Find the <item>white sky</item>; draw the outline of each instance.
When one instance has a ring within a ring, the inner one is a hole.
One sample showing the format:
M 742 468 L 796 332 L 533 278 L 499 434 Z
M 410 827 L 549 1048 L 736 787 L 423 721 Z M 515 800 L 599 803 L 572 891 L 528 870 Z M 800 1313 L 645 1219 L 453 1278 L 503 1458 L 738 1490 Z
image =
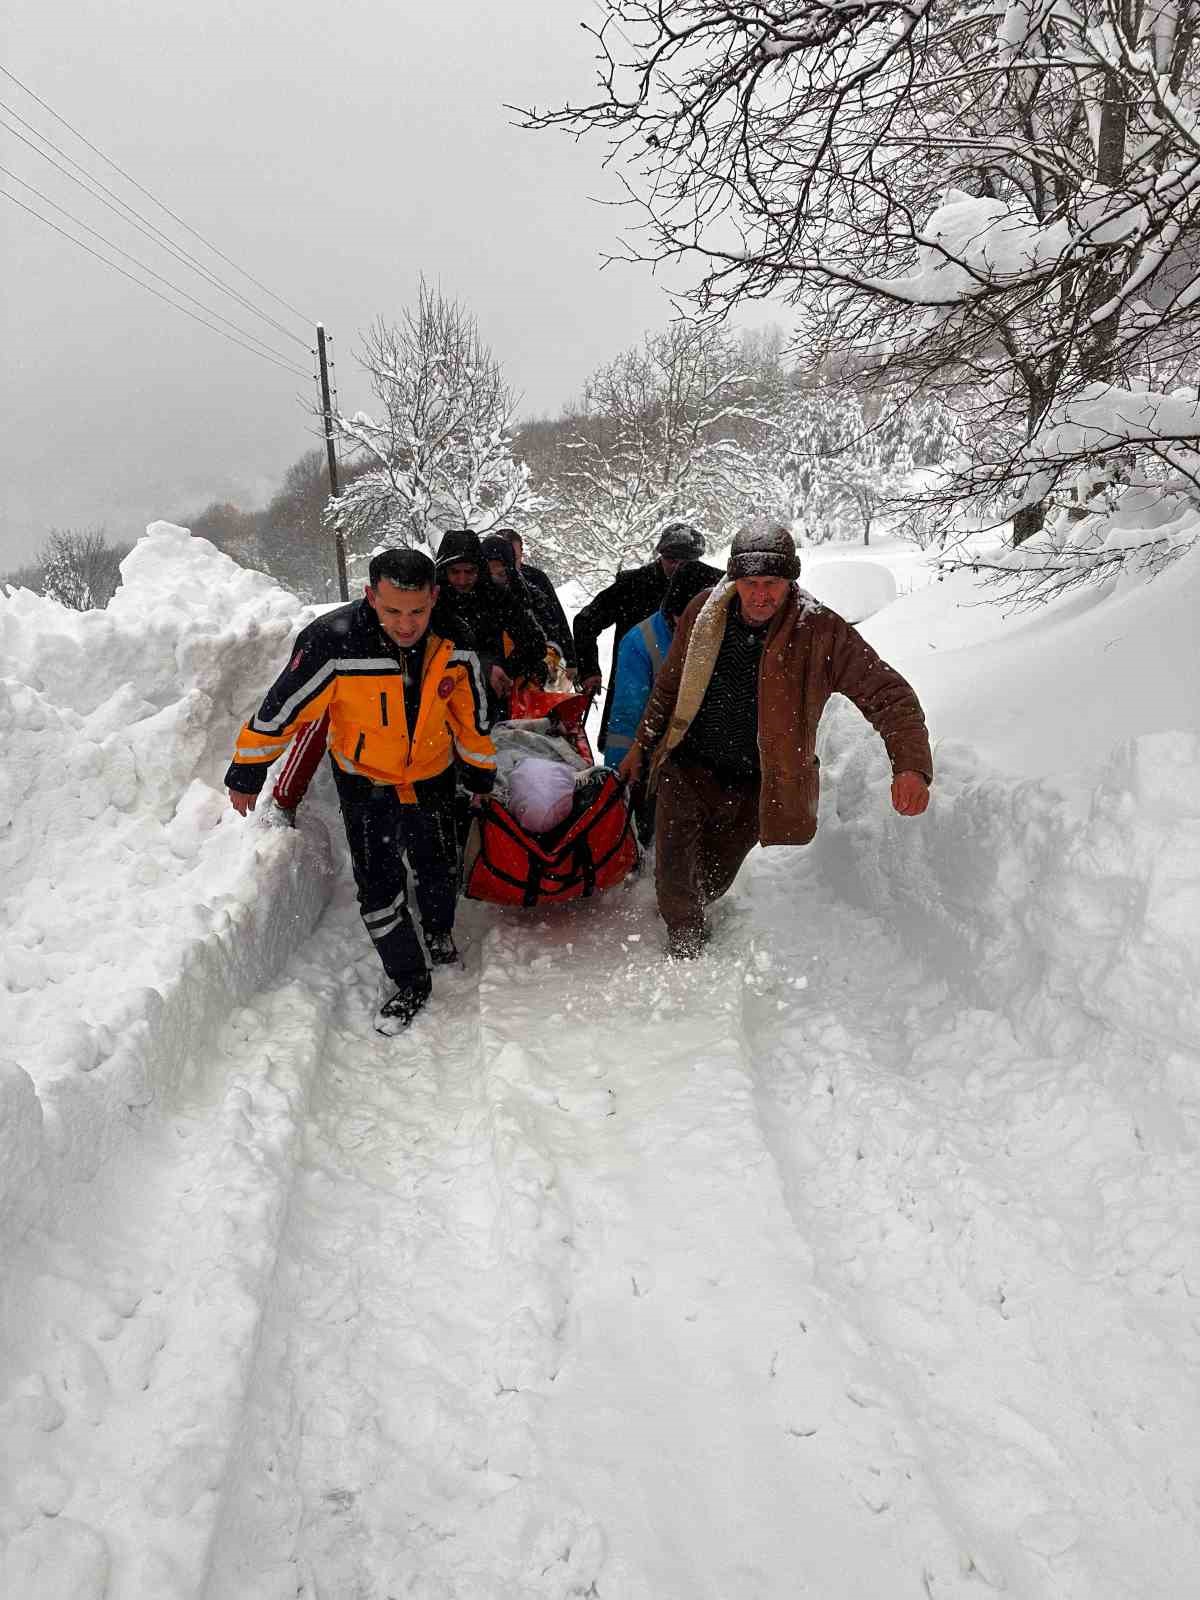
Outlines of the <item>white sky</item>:
M 92 9 L 62 0 L 10 0 L 0 30 L 0 61 L 150 191 L 295 308 L 331 331 L 343 403 L 365 402 L 351 357 L 358 333 L 377 315 L 398 319 L 422 271 L 472 308 L 530 414 L 558 412 L 594 367 L 669 318 L 670 304 L 647 269 L 599 265 L 617 230 L 617 216 L 588 197 L 616 198 L 616 180 L 601 171 L 602 146 L 513 128 L 503 103 L 548 105 L 589 95 L 593 47 L 578 23 L 599 17 L 590 0 L 464 0 L 429 6 L 349 0 L 333 9 L 302 0 L 113 3 Z M 4 263 L 5 425 L 1 435 L 0 570 L 28 557 L 52 526 L 105 525 L 111 538 L 133 539 L 152 518 L 182 519 L 217 497 L 256 507 L 277 487 L 285 468 L 313 443 L 298 396 L 310 386 L 227 343 L 116 274 L 7 201 L 1 202 L 0 233 Z M 3 165 L 108 237 L 234 319 L 260 329 L 308 370 L 307 351 L 267 329 L 131 230 L 12 135 L 0 130 Z M 169 223 L 8 80 L 0 77 L 0 98 L 164 228 Z M 220 273 L 275 312 L 278 308 L 215 262 Z M 0 187 L 40 207 L 24 188 L 4 177 Z

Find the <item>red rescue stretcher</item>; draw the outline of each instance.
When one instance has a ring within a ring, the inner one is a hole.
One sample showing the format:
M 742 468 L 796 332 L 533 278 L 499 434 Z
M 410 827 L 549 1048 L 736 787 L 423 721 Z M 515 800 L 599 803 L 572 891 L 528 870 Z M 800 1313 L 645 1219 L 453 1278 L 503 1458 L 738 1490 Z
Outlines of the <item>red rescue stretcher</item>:
M 463 892 L 466 897 L 494 904 L 530 907 L 592 896 L 621 882 L 638 863 L 640 853 L 626 796 L 626 784 L 615 772 L 608 772 L 584 811 L 543 834 L 529 834 L 497 800 L 485 799 L 469 836 L 464 857 Z M 557 695 L 533 688 L 515 690 L 510 709 L 511 720 L 549 716 L 577 751 L 591 762 L 594 758 L 583 724 L 591 699 L 585 695 Z
M 508 721 L 519 721 L 549 717 L 582 757 L 591 764 L 595 758 L 584 727 L 593 696 L 580 693 L 558 693 L 542 689 L 526 680 L 522 680 L 513 686 L 509 699 Z

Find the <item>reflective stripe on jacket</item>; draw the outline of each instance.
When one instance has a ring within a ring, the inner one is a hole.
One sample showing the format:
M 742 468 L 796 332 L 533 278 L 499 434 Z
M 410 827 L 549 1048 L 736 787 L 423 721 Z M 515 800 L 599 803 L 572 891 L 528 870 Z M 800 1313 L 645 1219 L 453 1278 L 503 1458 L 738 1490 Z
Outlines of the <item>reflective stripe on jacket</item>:
M 381 783 L 394 784 L 402 801 L 416 801 L 413 785 L 442 774 L 457 756 L 470 787 L 488 791 L 495 775 L 495 751 L 487 730 L 486 697 L 478 657 L 432 632 L 426 636 L 419 710 L 414 730 L 408 729 L 404 698 L 404 669 L 396 649 L 378 625 L 374 612 L 365 599 L 322 616 L 299 634 L 290 662 L 239 734 L 226 785 L 251 794 L 261 791 L 269 766 L 285 751 L 298 727 L 330 714 L 330 754 L 341 769 Z

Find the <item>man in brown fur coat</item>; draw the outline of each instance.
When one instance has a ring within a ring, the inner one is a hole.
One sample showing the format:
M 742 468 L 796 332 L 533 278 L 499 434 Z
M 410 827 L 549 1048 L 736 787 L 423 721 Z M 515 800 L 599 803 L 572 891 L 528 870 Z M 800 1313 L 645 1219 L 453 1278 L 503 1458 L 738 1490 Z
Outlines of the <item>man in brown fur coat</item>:
M 832 693 L 842 693 L 858 707 L 884 740 L 893 772 L 891 803 L 901 816 L 919 816 L 927 806 L 933 765 L 922 709 L 911 686 L 873 651 L 855 628 L 797 587 L 800 564 L 790 531 L 764 522 L 740 530 L 733 543 L 726 579 L 694 600 L 683 614 L 632 746 L 620 769 L 631 781 L 641 775 L 647 755 L 658 787 L 656 890 L 672 957 L 697 957 L 709 933 L 703 908 L 726 892 L 753 844 L 807 844 L 816 831 L 819 778 L 815 742 L 822 710 Z

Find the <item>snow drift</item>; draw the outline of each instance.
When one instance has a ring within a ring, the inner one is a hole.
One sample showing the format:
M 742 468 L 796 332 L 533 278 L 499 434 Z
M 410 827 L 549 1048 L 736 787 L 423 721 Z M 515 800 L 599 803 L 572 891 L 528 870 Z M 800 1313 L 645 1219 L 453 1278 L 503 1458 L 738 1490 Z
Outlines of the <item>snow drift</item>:
M 824 865 L 859 902 L 900 915 L 919 937 L 990 999 L 1030 1019 L 1036 1014 L 1102 1023 L 1136 1038 L 1148 1032 L 1193 1047 L 1200 1033 L 1200 715 L 1193 620 L 1200 593 L 1199 547 L 1158 582 L 1128 577 L 1060 598 L 1030 615 L 1015 617 L 986 602 L 988 592 L 968 573 L 907 596 L 863 627 L 871 642 L 918 683 L 934 733 L 938 773 L 930 828 L 908 829 L 873 805 L 880 755 L 852 715 L 840 709 L 826 726 L 827 767 L 834 791 L 816 846 Z
M 176 1093 L 194 1039 L 240 998 L 258 989 L 310 931 L 329 893 L 323 836 L 242 826 L 227 806 L 220 783 L 237 728 L 307 614 L 268 577 L 241 569 L 205 541 L 158 522 L 122 564 L 123 584 L 107 611 L 76 613 L 23 590 L 0 596 L 0 733 L 6 752 L 0 775 L 0 910 L 4 1061 L 0 1079 L 3 1160 L 0 1164 L 0 1254 L 53 1201 L 63 1205 L 129 1133 L 137 1106 Z

